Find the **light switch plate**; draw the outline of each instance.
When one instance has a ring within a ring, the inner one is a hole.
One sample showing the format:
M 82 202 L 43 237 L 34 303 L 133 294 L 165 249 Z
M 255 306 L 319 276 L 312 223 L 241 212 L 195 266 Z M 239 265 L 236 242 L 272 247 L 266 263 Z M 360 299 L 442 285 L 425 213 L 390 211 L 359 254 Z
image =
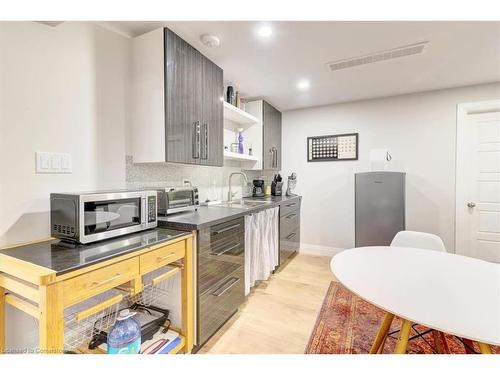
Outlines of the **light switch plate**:
M 54 173 L 60 172 L 61 168 L 61 155 L 57 153 L 52 153 L 51 156 L 51 171 Z
M 50 173 L 50 153 L 44 152 L 37 152 L 35 153 L 36 157 L 36 172 L 39 173 Z
M 36 173 L 47 174 L 72 173 L 72 162 L 71 155 L 67 153 L 38 152 L 35 153 L 36 167 Z
M 71 155 L 66 153 L 63 153 L 61 159 L 61 171 L 64 173 L 72 173 L 72 162 Z

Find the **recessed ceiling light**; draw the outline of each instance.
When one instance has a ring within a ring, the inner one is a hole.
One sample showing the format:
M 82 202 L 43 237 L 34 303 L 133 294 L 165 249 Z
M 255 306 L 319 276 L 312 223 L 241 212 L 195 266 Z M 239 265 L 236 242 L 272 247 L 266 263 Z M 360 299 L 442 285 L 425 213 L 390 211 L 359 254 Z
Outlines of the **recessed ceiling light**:
M 269 26 L 260 26 L 257 31 L 258 35 L 264 38 L 267 38 L 271 36 L 272 34 L 272 28 Z
M 308 80 L 304 79 L 302 80 L 300 80 L 297 84 L 297 88 L 300 90 L 305 90 L 309 89 L 310 85 L 310 82 Z

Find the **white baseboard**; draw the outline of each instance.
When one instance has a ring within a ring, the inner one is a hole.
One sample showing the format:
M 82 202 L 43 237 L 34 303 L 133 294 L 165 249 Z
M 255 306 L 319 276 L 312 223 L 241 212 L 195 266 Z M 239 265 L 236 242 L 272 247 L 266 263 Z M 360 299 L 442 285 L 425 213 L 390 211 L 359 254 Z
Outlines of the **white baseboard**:
M 337 248 L 325 246 L 301 243 L 300 246 L 299 253 L 309 255 L 325 256 L 332 257 L 338 253 L 346 249 L 342 248 Z

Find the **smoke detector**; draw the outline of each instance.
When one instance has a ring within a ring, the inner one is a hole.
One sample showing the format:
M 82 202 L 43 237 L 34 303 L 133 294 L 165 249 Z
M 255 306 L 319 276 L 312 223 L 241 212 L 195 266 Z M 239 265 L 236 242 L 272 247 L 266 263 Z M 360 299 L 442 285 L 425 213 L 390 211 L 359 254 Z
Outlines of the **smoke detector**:
M 200 36 L 201 43 L 202 42 L 205 46 L 212 47 L 218 47 L 220 44 L 220 40 L 217 36 L 209 34 L 204 34 Z
M 394 59 L 406 56 L 414 55 L 423 53 L 424 49 L 428 42 L 428 41 L 403 46 L 388 50 L 381 51 L 365 55 L 333 61 L 326 64 L 330 71 L 334 71 L 372 63 Z

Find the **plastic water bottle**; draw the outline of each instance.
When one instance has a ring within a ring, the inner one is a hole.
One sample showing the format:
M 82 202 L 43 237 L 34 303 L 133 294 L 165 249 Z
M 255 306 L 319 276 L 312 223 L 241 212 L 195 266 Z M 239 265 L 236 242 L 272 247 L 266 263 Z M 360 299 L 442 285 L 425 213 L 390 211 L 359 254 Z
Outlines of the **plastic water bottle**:
M 107 354 L 139 354 L 141 347 L 141 327 L 139 322 L 133 317 L 136 313 L 127 309 L 120 311 L 120 312 L 116 322 L 107 337 Z
M 241 128 L 239 128 L 238 131 L 237 141 L 238 145 L 238 152 L 239 154 L 243 154 L 244 153 L 243 136 L 243 129 Z

